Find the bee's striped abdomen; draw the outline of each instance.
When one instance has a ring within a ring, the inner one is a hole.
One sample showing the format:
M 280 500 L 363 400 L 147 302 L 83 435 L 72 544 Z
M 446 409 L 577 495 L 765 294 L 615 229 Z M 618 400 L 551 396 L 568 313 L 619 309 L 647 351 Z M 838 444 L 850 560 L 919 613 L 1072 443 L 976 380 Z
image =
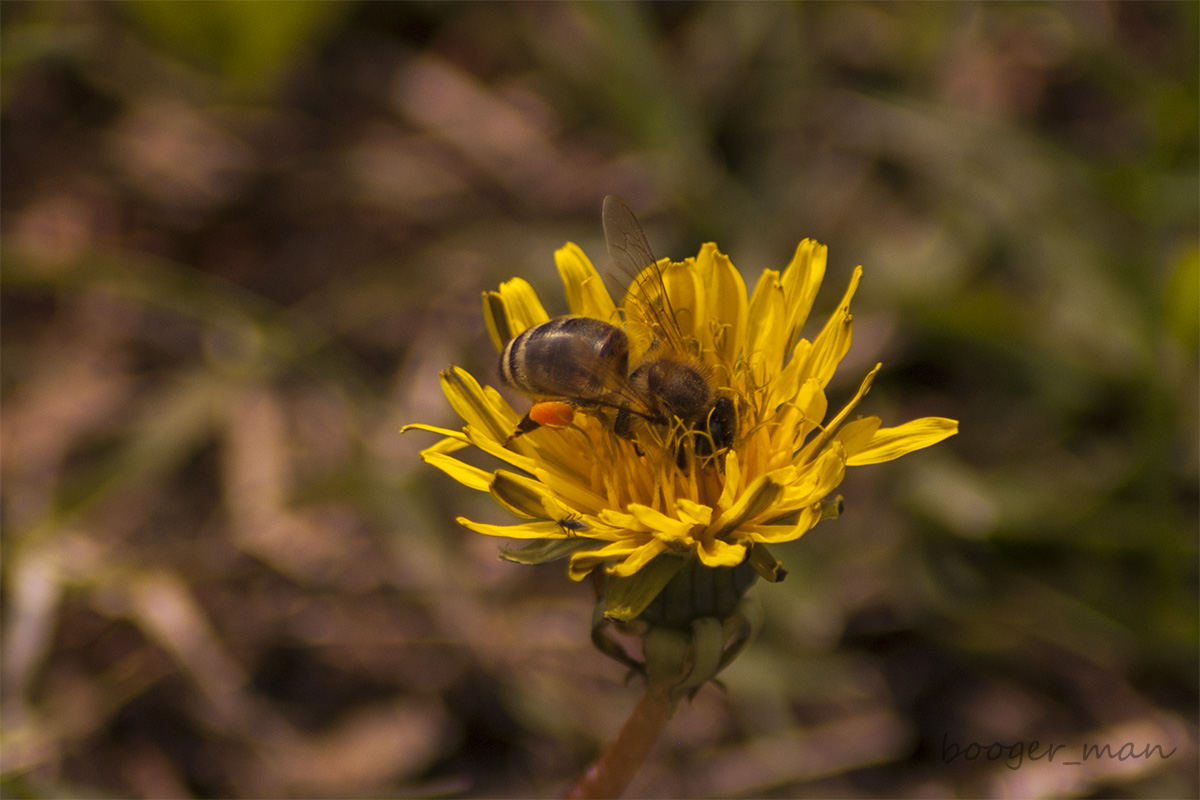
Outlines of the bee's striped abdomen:
M 560 397 L 586 402 L 601 399 L 619 392 L 627 379 L 629 345 L 627 336 L 621 329 L 597 319 L 578 316 L 561 316 L 528 329 L 511 340 L 501 354 L 499 368 L 502 379 L 509 385 L 527 394 L 542 397 Z

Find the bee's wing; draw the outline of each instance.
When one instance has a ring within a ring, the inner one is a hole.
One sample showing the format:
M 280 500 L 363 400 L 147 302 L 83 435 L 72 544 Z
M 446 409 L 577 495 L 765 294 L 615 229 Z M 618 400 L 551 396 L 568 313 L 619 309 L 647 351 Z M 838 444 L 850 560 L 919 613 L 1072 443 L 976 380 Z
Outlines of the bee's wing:
M 626 204 L 612 194 L 604 198 L 602 210 L 602 222 L 610 257 L 614 265 L 630 276 L 637 276 L 643 269 L 656 261 L 649 244 L 636 218 Z
M 641 318 L 637 321 L 651 328 L 652 335 L 677 352 L 684 352 L 685 347 L 676 316 L 668 295 L 661 271 L 643 231 L 632 211 L 617 197 L 610 195 L 603 200 L 602 222 L 610 257 L 615 267 L 632 281 L 626 295 L 627 312 L 633 304 Z

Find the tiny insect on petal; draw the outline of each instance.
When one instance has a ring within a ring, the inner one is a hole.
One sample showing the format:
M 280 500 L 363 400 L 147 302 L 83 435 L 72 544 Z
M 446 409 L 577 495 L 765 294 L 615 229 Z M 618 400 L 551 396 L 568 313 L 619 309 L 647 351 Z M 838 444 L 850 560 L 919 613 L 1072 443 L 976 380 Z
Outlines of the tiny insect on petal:
M 560 429 L 569 426 L 573 420 L 575 409 L 571 404 L 559 401 L 543 401 L 535 404 L 530 410 L 529 415 L 530 419 L 542 426 L 554 429 Z

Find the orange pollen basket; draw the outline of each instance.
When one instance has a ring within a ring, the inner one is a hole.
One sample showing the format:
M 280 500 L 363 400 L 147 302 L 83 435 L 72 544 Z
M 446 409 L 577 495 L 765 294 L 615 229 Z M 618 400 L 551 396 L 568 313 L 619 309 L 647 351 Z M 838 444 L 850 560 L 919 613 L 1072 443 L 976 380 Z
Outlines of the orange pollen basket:
M 575 410 L 571 404 L 560 401 L 543 401 L 534 404 L 529 413 L 530 419 L 542 426 L 554 429 L 564 428 L 571 424 Z

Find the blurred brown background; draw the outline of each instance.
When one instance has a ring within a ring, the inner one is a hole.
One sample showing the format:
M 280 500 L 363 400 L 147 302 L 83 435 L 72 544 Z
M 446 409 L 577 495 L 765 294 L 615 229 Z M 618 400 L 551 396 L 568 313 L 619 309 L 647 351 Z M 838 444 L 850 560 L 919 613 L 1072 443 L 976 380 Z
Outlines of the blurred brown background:
M 602 263 L 600 198 L 616 192 L 638 212 L 658 253 L 680 259 L 715 239 L 751 283 L 763 267 L 781 268 L 803 236 L 830 245 L 830 268 L 814 321 L 834 307 L 856 263 L 867 271 L 855 305 L 855 343 L 830 396 L 843 402 L 876 359 L 885 367 L 861 410 L 895 423 L 930 413 L 961 419 L 961 436 L 895 463 L 850 471 L 844 517 L 777 551 L 792 573 L 782 585 L 758 587 L 768 625 L 750 651 L 676 716 L 630 796 L 815 797 L 1197 797 L 1197 776 L 1198 36 L 1197 3 L 936 4 L 19 2 L 1 4 L 3 624 L 0 789 L 4 797 L 182 797 L 555 796 L 613 735 L 638 693 L 587 641 L 592 590 L 568 581 L 561 564 L 530 568 L 497 561 L 498 543 L 460 530 L 454 516 L 504 522 L 501 510 L 417 461 L 432 435 L 397 432 L 408 421 L 455 426 L 436 376 L 451 361 L 495 384 L 494 356 L 480 317 L 479 293 L 516 274 L 534 283 L 553 314 L 565 311 L 551 253 L 569 238 Z M 948 745 L 1034 742 L 1066 746 L 1046 761 L 949 757 Z M 1079 759 L 1084 745 L 1130 743 L 1140 757 Z

